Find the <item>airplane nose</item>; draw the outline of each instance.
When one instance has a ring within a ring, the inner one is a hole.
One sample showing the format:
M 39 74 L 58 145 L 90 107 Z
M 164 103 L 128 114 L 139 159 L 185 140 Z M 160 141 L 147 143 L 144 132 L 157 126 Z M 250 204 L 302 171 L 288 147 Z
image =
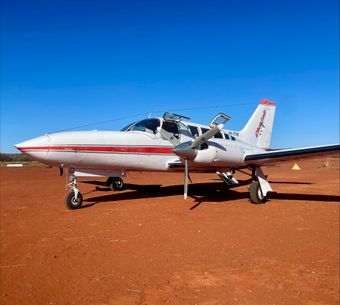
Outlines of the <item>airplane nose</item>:
M 48 153 L 50 142 L 50 137 L 47 135 L 46 135 L 35 138 L 16 144 L 15 146 L 17 149 L 31 157 L 33 159 L 38 161 L 42 161 L 46 160 Z
M 19 143 L 15 145 L 16 148 L 23 152 L 24 152 L 27 150 L 37 149 L 44 148 L 48 147 L 50 143 L 50 139 L 48 135 L 47 134 L 45 135 L 35 138 Z

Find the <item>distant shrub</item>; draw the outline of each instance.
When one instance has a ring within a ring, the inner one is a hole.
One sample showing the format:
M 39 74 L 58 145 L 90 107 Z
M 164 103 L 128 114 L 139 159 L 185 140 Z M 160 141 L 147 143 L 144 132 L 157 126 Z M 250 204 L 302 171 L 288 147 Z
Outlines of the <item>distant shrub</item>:
M 3 162 L 26 162 L 33 161 L 27 155 L 21 154 L 8 154 L 0 153 L 0 161 Z

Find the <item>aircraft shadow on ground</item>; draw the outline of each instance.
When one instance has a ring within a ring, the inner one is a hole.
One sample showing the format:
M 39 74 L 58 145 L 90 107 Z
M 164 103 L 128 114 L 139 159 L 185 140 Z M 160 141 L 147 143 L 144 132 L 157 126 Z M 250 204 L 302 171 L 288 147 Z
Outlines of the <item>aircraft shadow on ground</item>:
M 149 198 L 158 198 L 175 196 L 183 194 L 183 185 L 162 186 L 160 185 L 145 185 L 125 184 L 125 190 L 123 191 L 112 193 L 109 187 L 105 186 L 104 182 L 90 181 L 86 181 L 82 182 L 85 183 L 104 186 L 104 187 L 96 187 L 96 189 L 87 193 L 108 192 L 110 194 L 90 197 L 83 201 L 87 204 L 82 206 L 83 208 L 90 207 L 100 203 Z M 204 203 L 215 202 L 222 202 L 226 203 L 241 199 L 245 199 L 249 198 L 249 192 L 237 191 L 236 188 L 229 188 L 222 182 L 210 182 L 208 183 L 197 183 L 189 185 L 189 196 L 195 200 L 195 204 L 190 208 L 193 209 Z M 332 195 L 310 194 L 282 193 L 276 193 L 274 192 L 269 194 L 269 200 L 273 199 L 296 201 L 308 201 L 331 202 L 340 202 L 340 196 Z M 240 185 L 249 184 L 249 180 L 241 182 Z
M 286 181 L 267 181 L 271 184 L 288 184 L 305 185 L 311 185 L 315 183 L 307 182 L 302 182 Z M 253 179 L 249 179 L 247 180 L 239 181 L 240 185 L 250 184 L 252 180 Z M 215 181 L 220 181 L 220 179 L 211 179 Z

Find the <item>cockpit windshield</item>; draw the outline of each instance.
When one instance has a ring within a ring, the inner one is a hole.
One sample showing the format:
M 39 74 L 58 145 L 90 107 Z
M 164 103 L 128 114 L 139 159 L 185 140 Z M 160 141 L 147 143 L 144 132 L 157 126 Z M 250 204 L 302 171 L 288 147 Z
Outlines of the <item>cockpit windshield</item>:
M 136 123 L 133 123 L 125 127 L 122 131 L 141 131 L 153 134 L 155 134 L 157 133 L 157 129 L 160 125 L 160 121 L 159 119 L 151 118 L 149 119 L 145 119 Z
M 143 120 L 132 123 L 123 128 L 121 131 L 129 132 L 132 131 L 139 131 L 144 132 L 155 135 L 159 133 L 160 137 L 173 143 L 179 144 L 179 141 L 182 136 L 190 138 L 194 138 L 190 131 L 186 125 L 180 122 L 171 120 L 163 120 L 155 118 L 149 118 Z
M 123 132 L 124 131 L 128 131 L 129 130 L 131 126 L 132 126 L 137 122 L 134 122 L 129 124 L 120 130 Z

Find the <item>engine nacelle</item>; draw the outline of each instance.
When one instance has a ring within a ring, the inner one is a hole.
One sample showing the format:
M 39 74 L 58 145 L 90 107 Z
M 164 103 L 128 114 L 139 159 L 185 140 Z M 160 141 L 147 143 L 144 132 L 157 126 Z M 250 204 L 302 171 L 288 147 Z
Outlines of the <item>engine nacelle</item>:
M 201 147 L 201 149 L 197 151 L 197 155 L 195 159 L 193 161 L 196 163 L 212 163 L 215 159 L 217 154 L 217 150 L 216 147 L 210 145 L 204 144 L 208 147 L 207 148 L 202 145 L 203 146 L 203 150 Z

